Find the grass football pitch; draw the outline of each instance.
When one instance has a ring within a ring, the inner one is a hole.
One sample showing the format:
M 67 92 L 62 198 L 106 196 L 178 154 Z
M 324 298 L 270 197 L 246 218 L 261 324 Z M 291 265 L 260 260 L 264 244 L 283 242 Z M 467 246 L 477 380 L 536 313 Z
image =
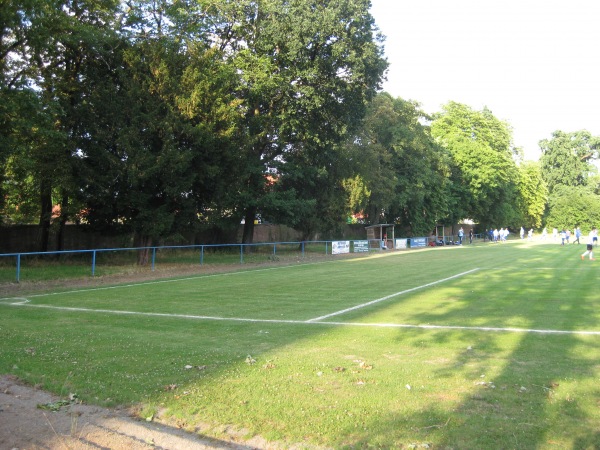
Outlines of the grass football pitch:
M 225 438 L 235 429 L 236 438 L 259 436 L 284 448 L 495 448 L 543 449 L 600 448 L 600 296 L 597 289 L 600 261 L 580 260 L 585 246 L 519 241 L 502 244 L 480 244 L 427 249 L 284 265 L 276 262 L 226 273 L 196 275 L 120 285 L 45 291 L 20 296 L 0 294 L 0 371 L 68 398 L 71 393 L 88 403 L 131 406 L 142 419 L 159 420 L 206 436 Z

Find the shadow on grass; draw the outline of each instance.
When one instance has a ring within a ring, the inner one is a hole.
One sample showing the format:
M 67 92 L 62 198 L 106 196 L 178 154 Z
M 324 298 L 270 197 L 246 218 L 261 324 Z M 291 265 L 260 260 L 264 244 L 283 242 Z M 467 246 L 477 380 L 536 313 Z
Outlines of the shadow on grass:
M 474 334 L 465 330 L 463 340 L 473 342 L 452 365 L 436 371 L 436 377 L 447 377 L 460 368 L 472 367 L 475 389 L 465 395 L 461 404 L 455 408 L 450 421 L 460 426 L 447 426 L 435 442 L 440 446 L 461 447 L 463 436 L 477 436 L 467 444 L 479 448 L 599 448 L 600 441 L 596 426 L 598 361 L 600 354 L 600 336 L 525 332 L 513 334 L 514 344 L 508 347 L 498 343 L 510 341 L 503 331 Z M 497 328 L 516 327 L 535 330 L 600 331 L 595 281 L 597 268 L 579 258 L 579 249 L 565 248 L 559 254 L 553 247 L 539 246 L 534 248 L 523 248 L 512 261 L 495 260 L 478 282 L 492 288 L 492 292 L 477 286 L 469 286 L 464 279 L 457 283 L 469 300 L 464 308 L 445 313 L 433 312 L 413 318 L 418 321 L 450 324 L 463 323 L 466 317 L 475 317 L 477 325 Z M 439 333 L 436 337 L 442 341 L 446 337 Z M 424 428 L 430 421 L 422 420 Z M 479 380 L 475 376 L 481 372 Z M 489 294 L 482 297 L 481 292 Z

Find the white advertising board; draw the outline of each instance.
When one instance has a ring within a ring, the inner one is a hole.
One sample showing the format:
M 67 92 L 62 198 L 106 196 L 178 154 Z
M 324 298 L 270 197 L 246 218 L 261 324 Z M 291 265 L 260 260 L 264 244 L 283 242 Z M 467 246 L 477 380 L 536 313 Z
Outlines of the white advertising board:
M 332 244 L 332 254 L 338 254 L 349 253 L 350 251 L 350 241 L 333 241 Z

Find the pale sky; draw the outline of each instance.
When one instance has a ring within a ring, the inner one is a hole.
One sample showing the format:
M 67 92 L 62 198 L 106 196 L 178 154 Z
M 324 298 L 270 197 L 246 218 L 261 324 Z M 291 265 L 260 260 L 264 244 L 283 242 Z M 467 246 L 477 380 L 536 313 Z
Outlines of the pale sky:
M 600 135 L 600 0 L 372 0 L 371 11 L 380 30 L 386 35 L 385 52 L 390 65 L 384 90 L 396 97 L 419 102 L 427 113 L 439 112 L 443 104 L 454 100 L 478 111 L 487 106 L 497 118 L 512 125 L 514 144 L 524 148 L 526 159 L 539 159 L 538 141 L 551 137 L 552 132 L 558 130 L 569 132 L 585 129 L 596 136 Z

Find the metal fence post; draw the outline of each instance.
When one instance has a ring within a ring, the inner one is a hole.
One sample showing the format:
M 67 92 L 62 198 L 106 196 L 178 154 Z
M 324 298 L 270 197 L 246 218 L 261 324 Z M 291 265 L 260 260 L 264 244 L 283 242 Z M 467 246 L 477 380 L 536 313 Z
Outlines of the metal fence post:
M 154 271 L 155 269 L 155 263 L 156 251 L 156 247 L 153 247 L 152 250 L 153 250 L 152 255 L 151 271 Z
M 96 250 L 93 250 L 92 255 L 92 277 L 96 276 L 95 275 L 96 259 Z
M 201 249 L 200 252 L 200 265 L 203 265 L 204 255 L 204 247 L 203 245 L 199 248 Z
M 20 281 L 20 273 L 21 259 L 21 255 L 19 254 L 17 254 L 17 259 L 16 278 L 16 282 L 19 283 Z

